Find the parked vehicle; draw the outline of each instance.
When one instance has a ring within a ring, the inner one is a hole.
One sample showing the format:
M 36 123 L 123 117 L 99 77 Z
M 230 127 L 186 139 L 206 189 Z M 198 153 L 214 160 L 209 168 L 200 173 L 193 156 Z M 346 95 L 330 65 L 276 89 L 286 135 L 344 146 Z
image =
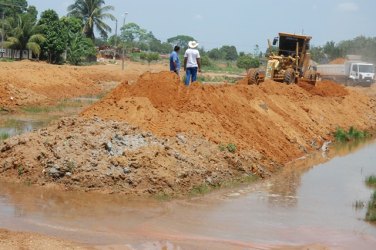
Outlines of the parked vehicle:
M 333 80 L 337 82 L 345 84 L 347 86 L 352 86 L 363 83 L 367 83 L 372 84 L 375 80 L 375 65 L 370 63 L 363 62 L 357 61 L 347 61 L 343 64 L 331 64 L 317 65 L 317 71 L 321 79 L 328 79 Z

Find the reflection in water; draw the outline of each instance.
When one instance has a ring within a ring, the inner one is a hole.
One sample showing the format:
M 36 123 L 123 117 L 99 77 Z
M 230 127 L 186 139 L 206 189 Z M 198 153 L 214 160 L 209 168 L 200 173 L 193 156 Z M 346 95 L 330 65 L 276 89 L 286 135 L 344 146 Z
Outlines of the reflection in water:
M 352 204 L 358 200 L 367 201 L 372 191 L 364 185 L 364 177 L 375 173 L 376 151 L 376 143 L 354 146 L 338 147 L 327 155 L 310 156 L 291 163 L 277 176 L 251 185 L 229 190 L 221 190 L 203 197 L 165 202 L 146 200 L 128 200 L 123 196 L 79 193 L 0 183 L 0 228 L 38 232 L 94 245 L 136 249 L 229 249 L 267 249 L 277 245 L 298 245 L 318 243 L 337 249 L 373 249 L 376 244 L 376 227 L 363 221 L 366 209 L 354 210 Z M 350 149 L 353 154 L 347 155 Z

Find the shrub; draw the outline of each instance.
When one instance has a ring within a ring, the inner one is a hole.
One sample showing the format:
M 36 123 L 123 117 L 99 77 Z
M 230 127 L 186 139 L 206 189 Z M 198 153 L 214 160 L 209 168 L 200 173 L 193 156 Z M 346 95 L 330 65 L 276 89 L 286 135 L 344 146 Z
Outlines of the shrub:
M 237 149 L 236 145 L 232 143 L 229 143 L 227 146 L 227 150 L 232 153 L 235 153 Z
M 365 182 L 366 182 L 367 185 L 370 186 L 376 187 L 376 175 L 372 175 L 368 177 L 367 177 Z
M 369 135 L 367 131 L 360 131 L 354 128 L 355 127 L 350 127 L 348 131 L 346 131 L 343 129 L 338 127 L 335 132 L 334 135 L 336 141 L 342 142 L 361 139 L 368 137 L 369 137 Z
M 376 191 L 374 191 L 373 196 L 372 194 L 371 199 L 368 204 L 368 208 L 366 214 L 366 220 L 368 221 L 372 221 L 372 222 L 376 221 Z
M 0 132 L 0 141 L 8 139 L 10 137 L 9 133 L 5 132 Z
M 260 66 L 260 62 L 259 59 L 255 58 L 250 55 L 242 55 L 244 56 L 240 56 L 237 60 L 237 67 L 242 68 L 248 70 L 246 69 L 253 68 L 258 68 Z

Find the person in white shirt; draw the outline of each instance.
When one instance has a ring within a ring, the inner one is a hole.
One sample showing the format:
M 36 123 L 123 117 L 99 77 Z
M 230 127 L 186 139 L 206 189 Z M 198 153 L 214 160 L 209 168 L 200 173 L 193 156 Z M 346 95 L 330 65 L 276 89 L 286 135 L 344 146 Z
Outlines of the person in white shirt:
M 195 41 L 191 41 L 188 43 L 188 47 L 189 47 L 186 51 L 184 55 L 184 69 L 186 72 L 185 86 L 189 86 L 191 82 L 195 82 L 197 79 L 197 72 L 201 72 L 201 65 L 200 54 L 198 50 L 195 48 L 197 48 L 199 44 Z

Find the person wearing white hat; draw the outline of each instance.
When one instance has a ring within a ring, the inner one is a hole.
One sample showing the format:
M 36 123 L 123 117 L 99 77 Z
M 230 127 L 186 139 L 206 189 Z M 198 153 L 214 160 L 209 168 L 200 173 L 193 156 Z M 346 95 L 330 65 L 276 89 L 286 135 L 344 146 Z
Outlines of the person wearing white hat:
M 184 55 L 184 69 L 186 72 L 185 86 L 189 86 L 190 82 L 195 82 L 197 79 L 197 72 L 201 72 L 201 67 L 200 54 L 198 50 L 195 48 L 197 48 L 199 44 L 195 41 L 191 41 L 188 43 L 188 47 L 189 47 L 186 51 Z

